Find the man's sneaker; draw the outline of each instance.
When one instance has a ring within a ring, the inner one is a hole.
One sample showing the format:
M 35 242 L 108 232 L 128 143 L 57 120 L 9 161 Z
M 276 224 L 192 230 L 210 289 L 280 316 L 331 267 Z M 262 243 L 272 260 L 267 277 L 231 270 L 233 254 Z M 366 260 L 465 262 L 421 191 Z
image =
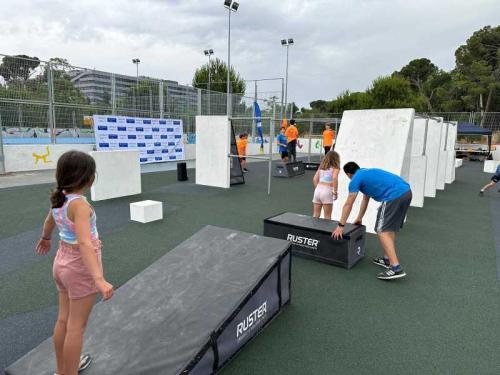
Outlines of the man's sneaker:
M 484 195 L 484 191 L 480 191 L 479 194 L 479 196 L 483 196 Z
M 377 276 L 378 279 L 384 280 L 388 280 L 401 278 L 406 276 L 406 273 L 401 268 L 397 271 L 393 271 L 391 267 L 383 272 L 379 273 Z
M 85 354 L 80 357 L 80 361 L 79 365 L 78 372 L 82 372 L 83 371 L 89 367 L 92 361 L 92 357 L 89 354 Z
M 243 168 L 244 173 L 245 172 L 248 172 L 248 169 L 247 168 Z
M 373 263 L 384 268 L 388 269 L 390 268 L 390 264 L 389 260 L 382 257 L 380 258 L 373 258 Z

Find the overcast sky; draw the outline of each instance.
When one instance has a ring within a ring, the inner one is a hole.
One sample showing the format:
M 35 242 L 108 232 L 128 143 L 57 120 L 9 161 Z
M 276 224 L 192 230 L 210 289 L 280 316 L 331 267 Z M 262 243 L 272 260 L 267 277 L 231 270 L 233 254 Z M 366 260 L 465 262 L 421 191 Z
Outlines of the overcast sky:
M 285 50 L 280 44 L 281 38 L 295 38 L 295 45 L 290 49 L 289 100 L 304 106 L 316 99 L 331 99 L 346 89 L 353 91 L 366 89 L 375 77 L 392 73 L 414 58 L 427 57 L 440 67 L 449 70 L 454 66 L 454 51 L 476 30 L 486 25 L 497 26 L 500 22 L 500 0 L 352 0 L 348 1 L 326 0 L 241 0 L 239 10 L 232 18 L 232 44 L 231 63 L 247 80 L 272 77 L 285 77 Z M 227 13 L 220 0 L 0 0 L 0 54 L 25 54 L 45 59 L 56 56 L 66 58 L 75 65 L 134 75 L 136 70 L 130 59 L 137 57 L 141 58 L 140 74 L 160 78 L 175 80 L 183 84 L 190 83 L 195 69 L 207 61 L 203 49 L 213 48 L 216 56 L 227 60 Z M 268 92 L 281 89 L 280 82 L 260 84 L 260 90 Z M 253 93 L 253 83 L 247 87 L 247 93 Z

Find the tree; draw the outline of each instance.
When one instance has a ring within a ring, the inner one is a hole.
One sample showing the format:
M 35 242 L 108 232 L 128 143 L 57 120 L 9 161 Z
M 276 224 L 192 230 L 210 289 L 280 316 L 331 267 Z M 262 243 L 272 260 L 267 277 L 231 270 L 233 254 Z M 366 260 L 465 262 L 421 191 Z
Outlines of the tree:
M 456 62 L 456 69 L 460 74 L 462 78 L 459 83 L 468 93 L 464 98 L 465 102 L 472 103 L 477 102 L 477 98 L 487 94 L 486 107 L 483 109 L 488 112 L 492 103 L 494 94 L 500 89 L 500 26 L 493 28 L 489 25 L 475 32 L 467 41 L 465 45 L 460 46 L 455 52 Z
M 396 76 L 388 77 L 380 77 L 373 81 L 372 87 L 368 91 L 371 95 L 373 108 L 414 108 L 418 111 L 422 111 L 425 110 L 425 98 L 417 95 L 412 91 L 410 84 L 406 79 Z
M 437 83 L 440 80 L 437 76 L 437 80 L 432 78 L 440 73 L 440 72 L 438 67 L 432 63 L 428 58 L 421 58 L 419 59 L 415 59 L 411 61 L 398 72 L 395 72 L 394 75 L 399 75 L 409 81 L 412 88 L 416 94 L 425 98 L 427 103 L 427 109 L 430 111 L 434 110 L 431 103 L 434 92 L 436 88 L 431 82 Z
M 3 77 L 7 84 L 15 80 L 26 82 L 31 76 L 35 70 L 40 64 L 40 60 L 36 57 L 30 57 L 26 55 L 17 55 L 15 56 L 5 56 L 0 67 L 0 76 Z
M 210 68 L 211 80 L 210 90 L 225 93 L 227 92 L 227 64 L 218 58 L 215 59 L 210 61 L 210 67 L 208 63 L 199 68 L 195 71 L 192 83 L 194 87 L 202 89 L 208 89 L 209 73 Z M 240 74 L 235 71 L 234 67 L 231 67 L 230 72 L 230 76 L 232 93 L 237 94 L 244 94 L 245 92 L 246 86 L 244 81 Z

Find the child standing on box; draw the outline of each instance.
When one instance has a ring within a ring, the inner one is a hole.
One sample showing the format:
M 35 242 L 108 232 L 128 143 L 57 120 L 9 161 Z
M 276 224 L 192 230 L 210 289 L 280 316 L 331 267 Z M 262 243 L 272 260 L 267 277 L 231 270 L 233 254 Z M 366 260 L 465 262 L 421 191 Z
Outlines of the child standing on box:
M 70 151 L 63 154 L 58 160 L 56 172 L 57 187 L 50 197 L 52 207 L 45 219 L 42 236 L 36 247 L 36 252 L 42 255 L 47 254 L 51 247 L 51 235 L 56 225 L 59 232 L 60 240 L 53 266 L 53 274 L 59 294 L 59 311 L 53 335 L 57 366 L 57 375 L 74 375 L 90 365 L 91 357 L 87 355 L 80 357 L 84 331 L 98 292 L 102 294 L 105 301 L 113 296 L 113 286 L 104 279 L 101 258 L 101 243 L 98 237 L 95 212 L 83 195 L 84 190 L 91 186 L 95 178 L 96 167 L 94 159 L 88 154 L 77 151 Z
M 337 199 L 338 179 L 338 175 L 340 170 L 340 158 L 338 153 L 334 151 L 329 151 L 326 155 L 313 178 L 313 182 L 315 189 L 313 199 L 313 217 L 319 218 L 321 214 L 321 209 L 323 208 L 325 219 L 331 219 L 331 215 L 333 206 L 333 202 Z

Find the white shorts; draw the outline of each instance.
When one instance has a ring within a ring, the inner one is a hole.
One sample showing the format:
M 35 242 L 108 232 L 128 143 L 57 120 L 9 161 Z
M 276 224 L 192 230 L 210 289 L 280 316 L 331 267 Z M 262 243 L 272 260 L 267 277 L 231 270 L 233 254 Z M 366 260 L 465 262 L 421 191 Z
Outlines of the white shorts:
M 312 202 L 316 204 L 333 204 L 334 201 L 333 196 L 332 190 L 332 186 L 324 185 L 319 183 L 315 189 L 313 198 Z

